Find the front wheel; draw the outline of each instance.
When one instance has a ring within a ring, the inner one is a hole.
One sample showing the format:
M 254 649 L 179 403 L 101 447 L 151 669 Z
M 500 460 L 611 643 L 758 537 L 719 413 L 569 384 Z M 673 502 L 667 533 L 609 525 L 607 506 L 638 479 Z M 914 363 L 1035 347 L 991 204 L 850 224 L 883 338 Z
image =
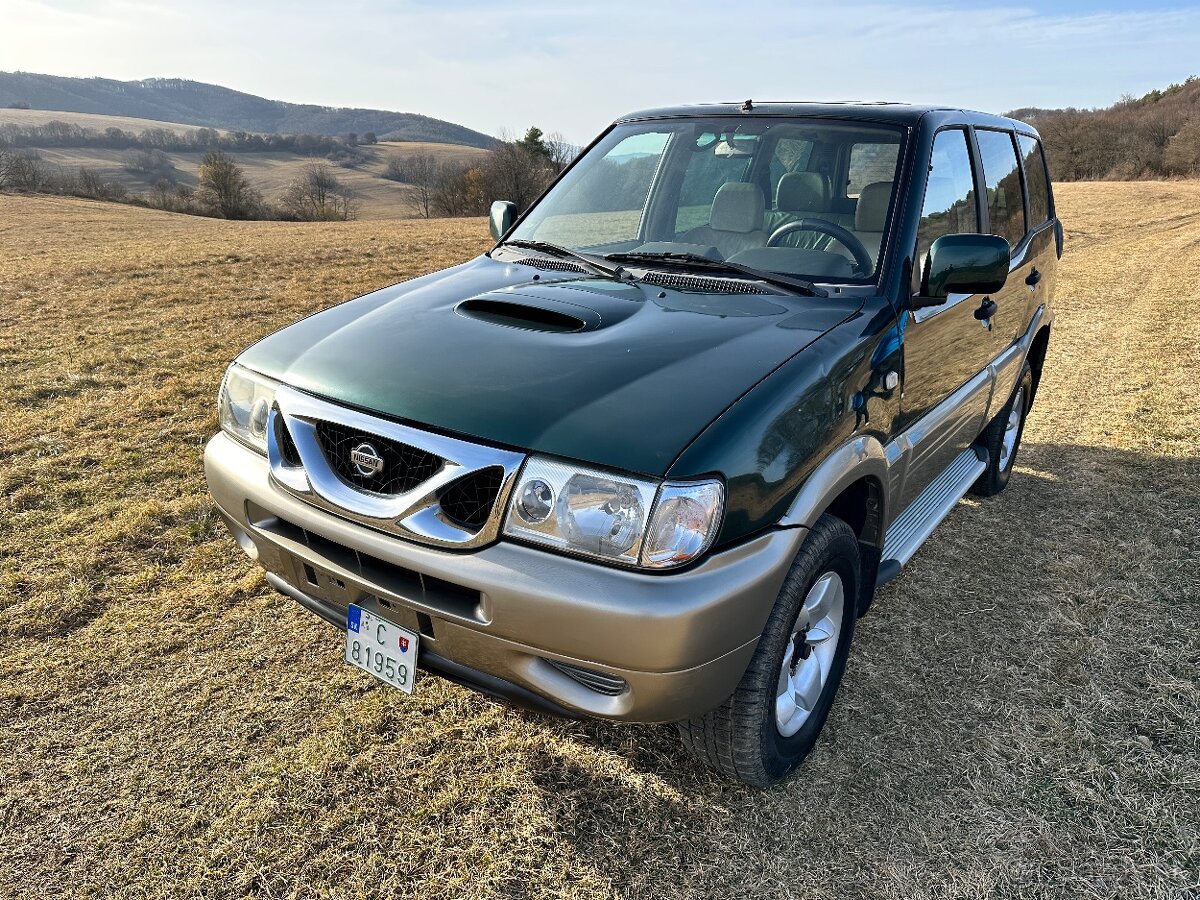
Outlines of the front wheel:
M 988 453 L 987 467 L 970 489 L 973 495 L 985 497 L 993 496 L 1005 488 L 1011 476 L 1033 394 L 1032 370 L 1026 362 L 1008 403 L 989 423 L 980 436 L 979 443 Z
M 692 753 L 722 773 L 750 785 L 765 788 L 783 779 L 803 761 L 814 745 L 827 718 L 844 671 L 855 624 L 861 576 L 858 540 L 848 524 L 827 514 L 817 521 L 801 548 L 782 587 L 747 670 L 732 696 L 716 709 L 678 724 L 683 743 Z

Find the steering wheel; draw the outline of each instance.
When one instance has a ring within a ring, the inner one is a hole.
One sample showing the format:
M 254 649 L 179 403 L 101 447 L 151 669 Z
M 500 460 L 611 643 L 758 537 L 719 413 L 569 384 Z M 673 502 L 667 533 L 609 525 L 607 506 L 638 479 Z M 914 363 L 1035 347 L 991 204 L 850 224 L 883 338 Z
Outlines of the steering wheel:
M 784 236 L 799 231 L 811 231 L 824 234 L 842 244 L 850 253 L 854 260 L 856 275 L 868 275 L 874 270 L 875 264 L 865 245 L 850 230 L 821 218 L 807 217 L 782 224 L 771 234 L 766 243 L 765 247 L 777 247 Z

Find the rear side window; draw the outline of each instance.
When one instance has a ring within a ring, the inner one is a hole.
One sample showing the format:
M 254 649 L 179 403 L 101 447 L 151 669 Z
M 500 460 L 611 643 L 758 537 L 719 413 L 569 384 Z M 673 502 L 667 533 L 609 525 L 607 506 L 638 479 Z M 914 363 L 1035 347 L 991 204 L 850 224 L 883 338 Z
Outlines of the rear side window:
M 1024 162 L 1030 218 L 1030 230 L 1034 229 L 1048 219 L 1050 214 L 1050 204 L 1047 172 L 1042 149 L 1039 142 L 1033 138 L 1025 135 L 1018 135 L 1018 141 Z
M 857 143 L 852 146 L 850 153 L 846 197 L 857 198 L 867 185 L 877 182 L 890 182 L 895 176 L 899 151 L 899 143 Z
M 918 232 L 917 261 L 923 266 L 929 248 L 936 239 L 947 234 L 978 232 L 979 228 L 975 197 L 972 164 L 965 130 L 954 129 L 940 132 L 936 135 L 933 146 L 930 170 Z
M 992 234 L 1004 237 L 1014 246 L 1021 241 L 1025 233 L 1024 206 L 1018 162 L 1011 133 L 978 129 L 976 133 L 982 164 Z
M 802 139 L 783 138 L 777 141 L 769 165 L 769 173 L 770 183 L 773 187 L 778 184 L 783 175 L 794 172 L 805 171 L 812 155 L 813 145 L 811 141 Z

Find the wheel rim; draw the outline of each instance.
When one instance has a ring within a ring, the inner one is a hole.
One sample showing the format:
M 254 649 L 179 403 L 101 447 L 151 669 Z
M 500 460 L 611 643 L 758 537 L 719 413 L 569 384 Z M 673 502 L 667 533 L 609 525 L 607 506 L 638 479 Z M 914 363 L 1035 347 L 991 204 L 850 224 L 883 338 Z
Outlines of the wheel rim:
M 791 737 L 799 731 L 815 709 L 830 676 L 841 630 L 845 597 L 844 585 L 838 573 L 828 572 L 818 579 L 805 597 L 780 668 L 775 709 L 776 728 L 783 737 Z
M 1015 452 L 1017 441 L 1024 412 L 1025 390 L 1021 387 L 1014 399 L 1005 428 L 1000 450 L 999 469 L 1004 470 L 1009 466 Z

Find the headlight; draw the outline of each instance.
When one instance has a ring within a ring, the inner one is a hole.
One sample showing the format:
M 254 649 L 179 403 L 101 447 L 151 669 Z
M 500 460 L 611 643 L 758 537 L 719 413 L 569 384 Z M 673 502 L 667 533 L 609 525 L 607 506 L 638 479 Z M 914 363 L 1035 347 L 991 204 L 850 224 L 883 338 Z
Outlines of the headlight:
M 504 533 L 564 551 L 629 565 L 656 568 L 676 567 L 696 558 L 708 549 L 719 526 L 723 503 L 723 485 L 717 481 L 658 484 L 617 473 L 588 469 L 532 456 L 524 465 L 510 502 Z
M 269 413 L 272 405 L 277 383 L 235 364 L 229 367 L 222 382 L 218 400 L 219 422 L 223 430 L 242 443 L 265 455 L 267 451 L 266 431 Z

